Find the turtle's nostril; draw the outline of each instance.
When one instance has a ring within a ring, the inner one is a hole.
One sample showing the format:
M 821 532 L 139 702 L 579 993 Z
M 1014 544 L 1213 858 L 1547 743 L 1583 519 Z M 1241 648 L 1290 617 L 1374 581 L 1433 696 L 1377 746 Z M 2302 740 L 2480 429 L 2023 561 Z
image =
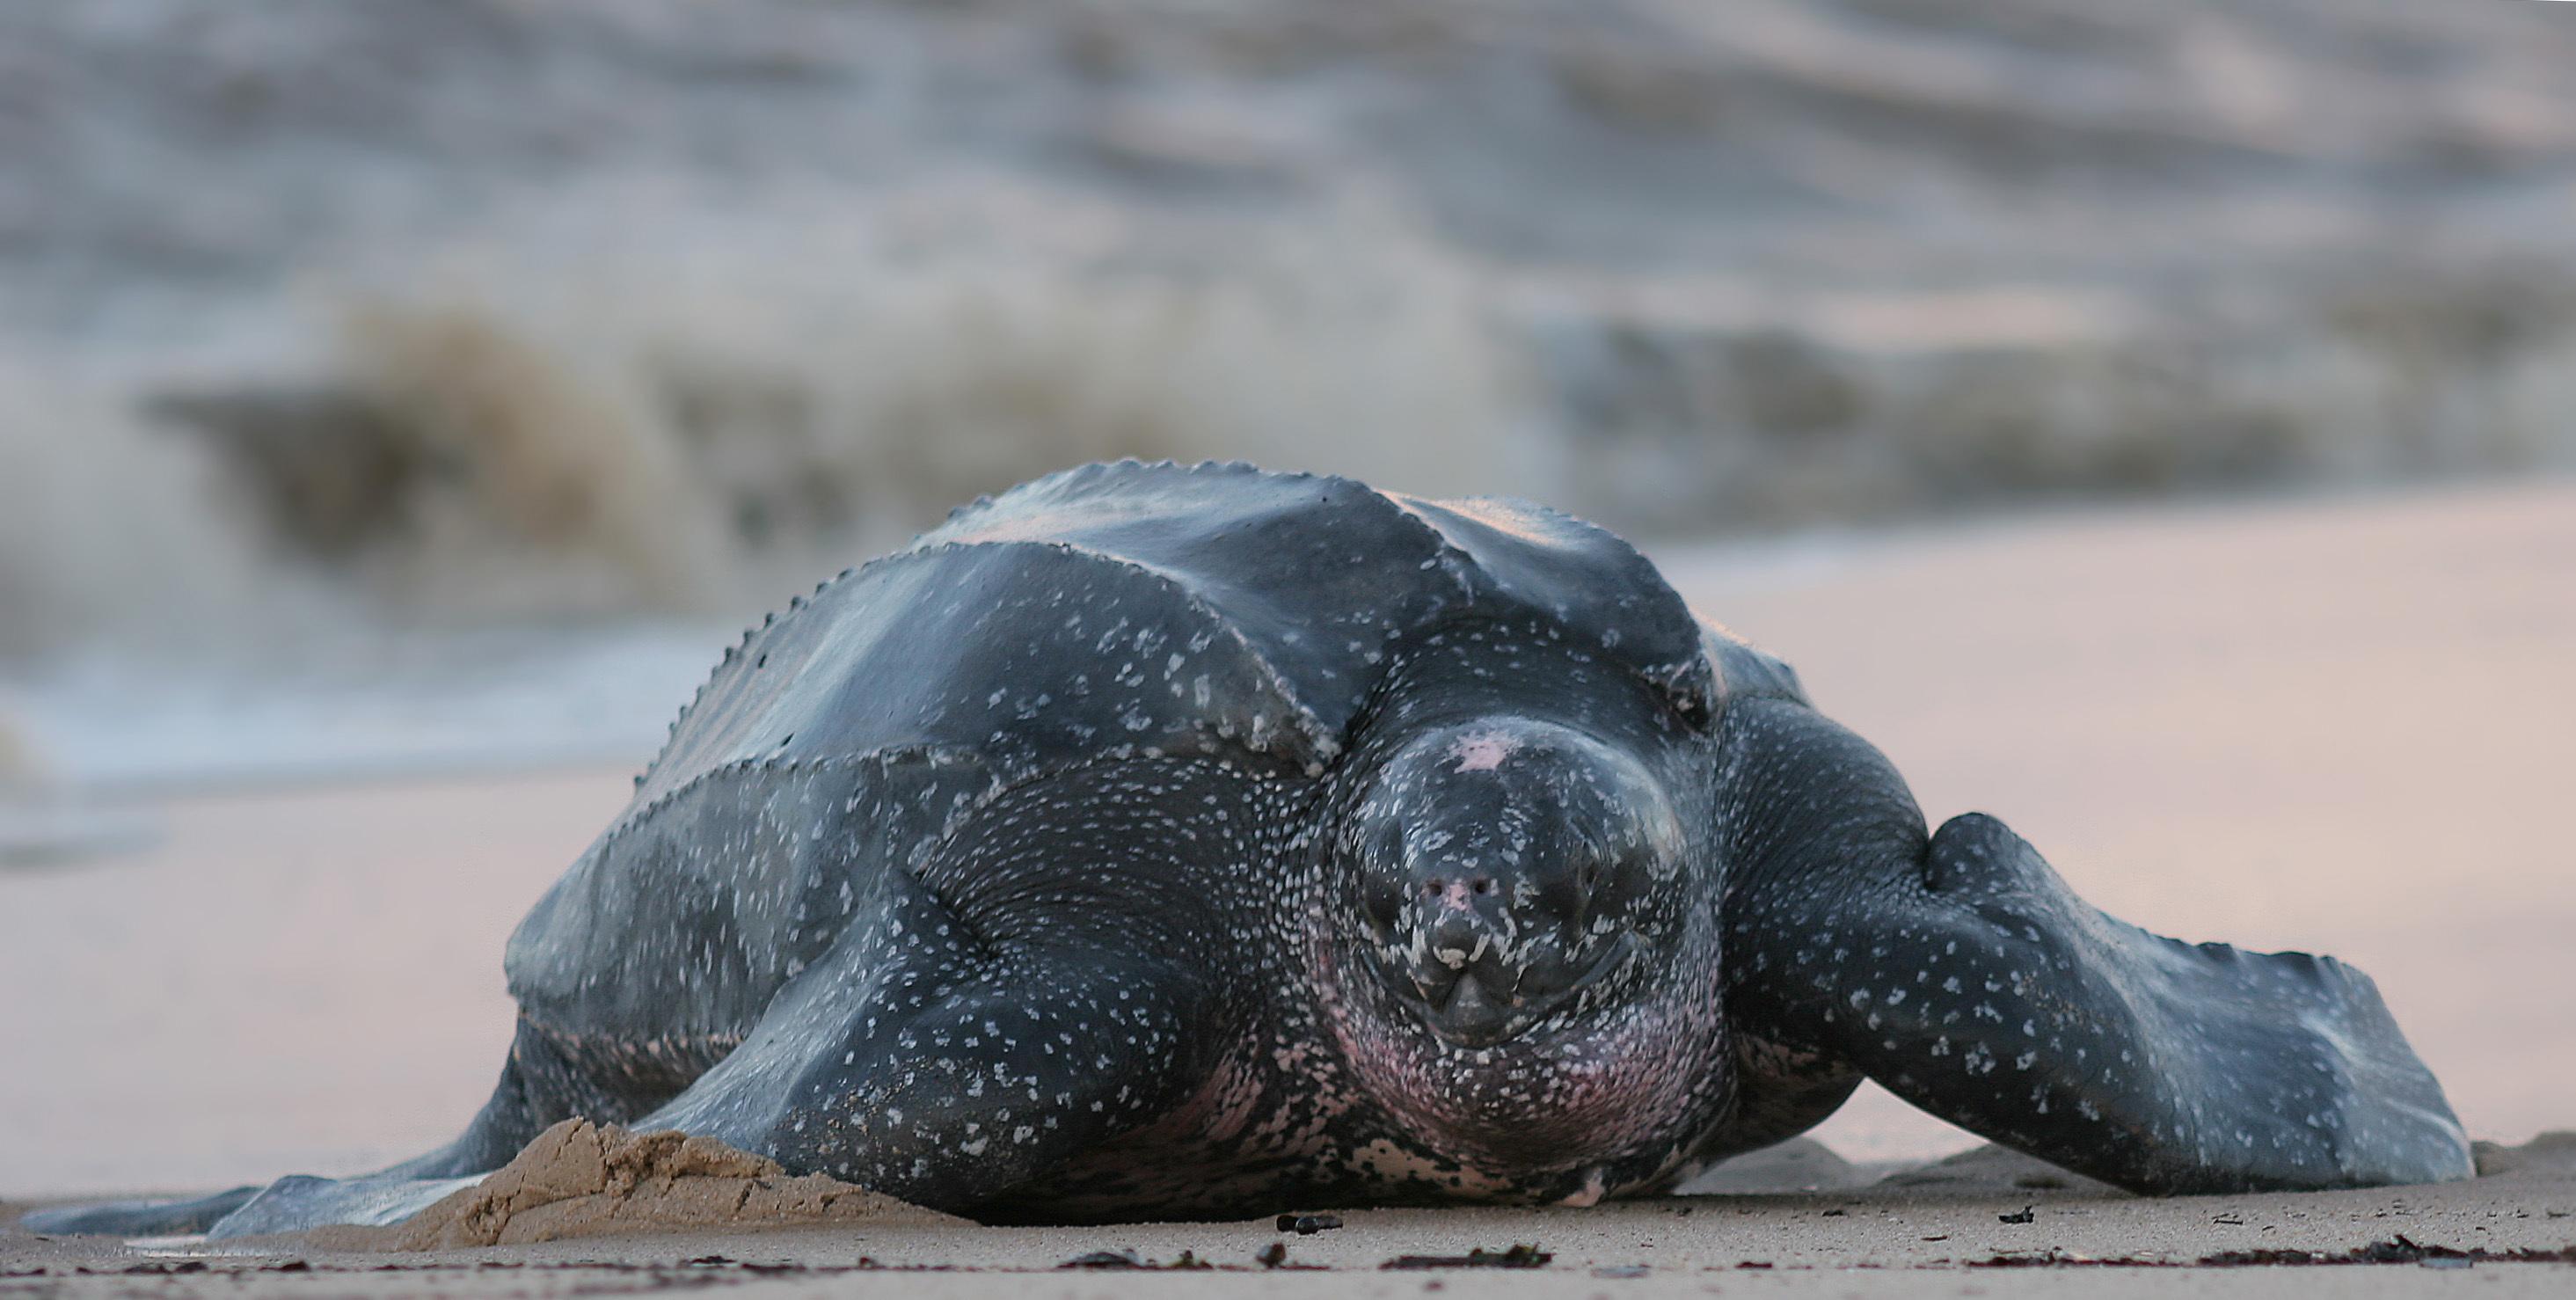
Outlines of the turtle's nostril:
M 1491 878 L 1480 877 L 1475 879 L 1471 882 L 1471 890 L 1478 895 L 1490 895 L 1494 892 L 1495 884 Z

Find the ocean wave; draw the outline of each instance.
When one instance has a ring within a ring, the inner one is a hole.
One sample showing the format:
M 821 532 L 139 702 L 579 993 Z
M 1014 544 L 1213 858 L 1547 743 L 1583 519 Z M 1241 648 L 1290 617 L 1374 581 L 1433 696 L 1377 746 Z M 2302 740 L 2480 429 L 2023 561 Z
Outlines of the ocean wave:
M 116 393 L 21 369 L 0 380 L 0 654 L 23 658 L 99 635 L 272 645 L 348 617 L 396 625 L 572 624 L 633 615 L 747 615 L 934 522 L 951 506 L 1069 464 L 1119 457 L 1247 459 L 1435 493 L 1531 495 L 1652 536 L 1892 520 L 2021 502 L 2383 482 L 2576 468 L 2576 284 L 2537 276 L 2417 277 L 2331 287 L 2252 323 L 2163 321 L 2054 338 L 1891 344 L 1822 311 L 1798 327 L 1661 318 L 1592 302 L 1509 297 L 1420 254 L 1358 272 L 1324 256 L 1279 279 L 1116 276 L 1062 269 L 864 267 L 792 294 L 655 290 L 641 273 L 596 293 L 526 293 L 506 279 L 447 283 L 434 298 L 358 297 L 341 306 L 302 376 L 219 383 L 155 380 Z
M 2211 15 L 2041 0 L 2005 5 L 1745 4 L 1721 24 L 1678 2 L 1034 6 L 572 5 L 117 4 L 0 15 L 0 46 L 60 74 L 17 84 L 23 149 L 0 215 L 0 666 L 124 645 L 276 657 L 328 629 L 749 616 L 987 491 L 1080 461 L 1120 456 L 1249 459 L 1435 493 L 1533 496 L 1649 537 L 1859 524 L 2086 499 L 2314 488 L 2576 469 L 2576 275 L 2569 274 L 2567 29 L 2510 6 L 2421 10 L 2282 0 Z

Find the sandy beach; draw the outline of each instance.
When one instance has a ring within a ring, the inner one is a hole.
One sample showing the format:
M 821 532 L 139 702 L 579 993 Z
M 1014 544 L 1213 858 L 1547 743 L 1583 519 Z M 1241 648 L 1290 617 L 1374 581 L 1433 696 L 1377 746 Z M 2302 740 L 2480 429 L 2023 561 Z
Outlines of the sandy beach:
M 2318 1194 L 2137 1199 L 2110 1192 L 2024 1188 L 2045 1167 L 2014 1159 L 1978 1161 L 1945 1182 L 1846 1189 L 1751 1191 L 1568 1208 L 1340 1211 L 1337 1226 L 1300 1235 L 1272 1221 L 1061 1228 L 900 1225 L 590 1238 L 529 1245 L 393 1254 L 335 1251 L 292 1240 L 243 1241 L 215 1251 L 182 1242 L 122 1244 L 94 1239 L 45 1240 L 0 1228 L 0 1295 L 198 1296 L 231 1294 L 340 1295 L 558 1296 L 712 1287 L 748 1294 L 1059 1295 L 1411 1296 L 1451 1291 L 1498 1295 L 2268 1295 L 2292 1277 L 2358 1295 L 2562 1295 L 2576 1270 L 2576 1143 L 2563 1139 L 2485 1155 L 2493 1173 L 2468 1184 Z
M 2575 881 L 2557 825 L 2576 717 L 2576 488 L 2561 484 L 2034 520 L 1947 532 L 1657 553 L 1694 605 L 1796 664 L 1819 706 L 1889 751 L 1935 819 L 1976 808 L 2007 818 L 2087 897 L 2126 919 L 2181 937 L 2333 952 L 2371 972 L 2474 1135 L 2510 1146 L 2575 1123 Z M 1 1193 L 13 1206 L 116 1192 L 187 1191 L 298 1172 L 354 1173 L 445 1141 L 487 1092 L 510 1026 L 499 947 L 521 912 L 625 799 L 627 771 L 598 769 L 525 776 L 300 787 L 182 798 L 159 808 L 160 840 L 115 858 L 0 874 Z M 1014 1230 L 913 1226 L 572 1242 L 403 1258 L 434 1275 L 370 1272 L 389 1260 L 274 1244 L 246 1254 L 0 1234 L 0 1295 L 224 1294 L 236 1269 L 278 1294 L 585 1294 L 689 1285 L 919 1294 L 1195 1294 L 1214 1281 L 1247 1294 L 1419 1294 L 1442 1283 L 1510 1294 L 2013 1294 L 2080 1283 L 2109 1293 L 2235 1294 L 2278 1283 L 2272 1271 L 2113 1269 L 2085 1261 L 2193 1262 L 2234 1252 L 2371 1250 L 2408 1266 L 2336 1270 L 2353 1294 L 2565 1293 L 2569 1265 L 2501 1262 L 2500 1254 L 2576 1247 L 2576 1159 L 2547 1141 L 2469 1184 L 2314 1195 L 2146 1199 L 2015 1185 L 2032 1173 L 1988 1168 L 1946 1186 L 1820 1187 L 1573 1209 L 1342 1212 L 1342 1229 L 1297 1237 L 1263 1223 Z M 1816 1136 L 1853 1161 L 1922 1161 L 1974 1143 L 1872 1089 Z M 1553 1255 L 1544 1269 L 1382 1272 L 1393 1257 L 1499 1251 L 1526 1242 Z M 1174 1275 L 1054 1271 L 1095 1250 L 1169 1263 L 1183 1253 L 1236 1271 Z M 1254 1255 L 1276 1241 L 1319 1273 L 1261 1269 Z M 2424 1258 L 2399 1241 L 2489 1257 Z M 1968 1267 L 2054 1259 L 2047 1270 Z

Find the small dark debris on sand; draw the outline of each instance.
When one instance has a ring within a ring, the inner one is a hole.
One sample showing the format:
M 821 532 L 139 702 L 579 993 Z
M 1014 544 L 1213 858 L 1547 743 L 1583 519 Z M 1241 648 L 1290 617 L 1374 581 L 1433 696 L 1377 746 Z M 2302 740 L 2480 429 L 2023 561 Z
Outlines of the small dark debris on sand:
M 2417 1265 L 2434 1268 L 2468 1268 L 2480 1263 L 2576 1263 L 2576 1245 L 2550 1250 L 2528 1248 L 2504 1251 L 2421 1245 L 2400 1234 L 2387 1240 L 2374 1242 L 2339 1253 L 2284 1249 L 2262 1249 L 2219 1252 L 2186 1262 L 2129 1257 L 2095 1258 L 2068 1255 L 2053 1251 L 2036 1254 L 2013 1254 L 1963 1262 L 1968 1268 L 2192 1268 L 2375 1265 Z
M 1391 1259 L 1380 1265 L 1381 1270 L 1414 1270 L 1468 1268 L 1536 1269 L 1545 1267 L 1553 1258 L 1553 1254 L 1528 1244 L 1516 1244 L 1504 1251 L 1495 1252 L 1477 1248 L 1462 1256 L 1405 1255 Z
M 1056 1267 L 1066 1270 L 1092 1270 L 1141 1269 L 1148 1266 L 1132 1251 L 1104 1251 L 1090 1252 L 1064 1261 Z
M 799 1273 L 813 1271 L 808 1265 L 792 1262 L 771 1262 L 743 1261 L 719 1254 L 711 1254 L 682 1260 L 683 1267 L 706 1268 L 730 1268 L 753 1274 Z M 858 1267 L 867 1267 L 871 1262 L 863 1258 Z
M 1091 1251 L 1057 1265 L 1058 1270 L 1088 1270 L 1109 1271 L 1132 1270 L 1167 1271 L 1192 1271 L 1213 1269 L 1214 1265 L 1196 1257 L 1193 1251 L 1184 1250 L 1169 1263 L 1140 1258 L 1132 1251 Z

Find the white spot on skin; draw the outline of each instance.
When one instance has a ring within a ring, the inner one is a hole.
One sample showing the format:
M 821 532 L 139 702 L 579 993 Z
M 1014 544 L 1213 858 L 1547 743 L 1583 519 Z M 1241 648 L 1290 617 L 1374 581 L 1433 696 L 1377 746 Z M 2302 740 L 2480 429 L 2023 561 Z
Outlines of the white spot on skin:
M 1460 736 L 1451 746 L 1448 756 L 1456 761 L 1455 773 L 1497 770 L 1520 744 L 1516 739 L 1494 732 L 1471 732 Z

